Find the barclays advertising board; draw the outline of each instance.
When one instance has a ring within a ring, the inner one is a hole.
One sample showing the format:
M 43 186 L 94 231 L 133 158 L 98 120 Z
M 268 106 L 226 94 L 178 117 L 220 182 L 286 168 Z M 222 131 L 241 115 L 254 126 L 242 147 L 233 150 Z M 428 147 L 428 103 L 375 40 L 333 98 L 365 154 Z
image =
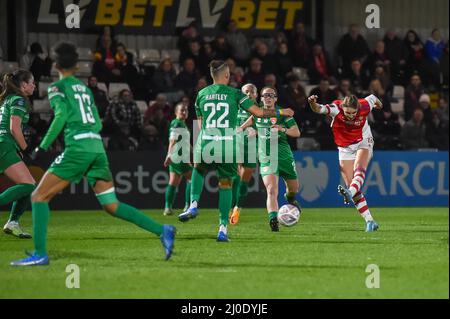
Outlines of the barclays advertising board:
M 449 152 L 411 152 L 377 151 L 374 155 L 366 172 L 366 177 L 363 191 L 370 206 L 449 206 Z M 294 155 L 300 183 L 300 190 L 298 197 L 303 207 L 334 207 L 342 205 L 343 199 L 337 192 L 337 185 L 342 183 L 339 168 L 338 153 L 333 151 L 311 152 L 304 152 L 296 151 Z M 281 204 L 286 202 L 282 195 L 285 191 L 284 183 L 280 183 L 280 194 L 279 199 Z

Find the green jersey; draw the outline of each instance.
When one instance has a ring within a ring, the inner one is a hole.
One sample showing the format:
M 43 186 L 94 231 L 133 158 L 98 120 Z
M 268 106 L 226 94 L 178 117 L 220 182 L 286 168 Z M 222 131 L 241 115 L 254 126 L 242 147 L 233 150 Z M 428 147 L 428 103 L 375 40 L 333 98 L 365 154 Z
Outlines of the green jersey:
M 81 81 L 73 76 L 68 76 L 52 84 L 48 89 L 48 97 L 51 107 L 55 112 L 55 119 L 41 144 L 41 148 L 45 150 L 49 147 L 60 132 L 63 127 L 64 133 L 65 148 L 71 148 L 81 152 L 100 153 L 104 152 L 104 148 L 100 132 L 102 125 L 94 100 L 94 96 L 88 87 Z
M 0 107 L 0 142 L 13 144 L 17 149 L 20 149 L 10 131 L 10 126 L 11 116 L 19 116 L 22 120 L 22 127 L 29 122 L 29 113 L 26 100 L 22 97 L 17 95 L 10 95 L 6 97 L 3 103 Z
M 171 121 L 169 131 L 169 140 L 176 140 L 177 144 L 182 141 L 183 145 L 176 145 L 173 150 L 175 150 L 173 154 L 171 154 L 171 158 L 174 163 L 181 163 L 179 162 L 189 163 L 190 153 L 189 155 L 190 149 L 190 134 L 189 130 L 186 125 L 185 121 L 181 120 L 175 118 L 175 119 Z
M 296 124 L 295 120 L 291 117 L 282 116 L 279 118 L 274 117 L 272 118 L 256 118 L 256 125 L 258 132 L 258 155 L 261 162 L 268 161 L 270 156 L 271 144 L 271 139 L 274 138 L 274 134 L 271 130 L 271 126 L 276 125 L 286 128 L 290 128 Z M 276 143 L 272 143 L 277 145 L 278 149 L 278 156 L 279 160 L 293 157 L 292 156 L 292 152 L 290 146 L 288 142 L 286 133 L 279 131 L 278 134 L 278 140 Z M 277 105 L 276 108 L 280 108 Z

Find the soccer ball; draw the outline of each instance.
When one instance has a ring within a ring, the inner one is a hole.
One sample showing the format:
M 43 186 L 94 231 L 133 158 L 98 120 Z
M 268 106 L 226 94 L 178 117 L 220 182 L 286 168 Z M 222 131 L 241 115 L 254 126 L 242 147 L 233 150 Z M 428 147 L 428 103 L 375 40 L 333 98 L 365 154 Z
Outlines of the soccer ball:
M 299 209 L 295 206 L 290 204 L 287 204 L 282 206 L 279 210 L 278 215 L 278 220 L 281 225 L 290 227 L 294 225 L 299 221 L 300 213 Z

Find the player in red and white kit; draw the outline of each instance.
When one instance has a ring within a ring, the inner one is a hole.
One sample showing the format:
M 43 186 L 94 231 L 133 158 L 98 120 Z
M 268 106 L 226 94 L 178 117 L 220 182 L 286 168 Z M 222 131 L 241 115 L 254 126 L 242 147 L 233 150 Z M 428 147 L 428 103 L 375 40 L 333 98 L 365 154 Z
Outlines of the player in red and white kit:
M 344 197 L 344 203 L 349 204 L 353 202 L 359 213 L 366 220 L 366 231 L 369 232 L 377 230 L 379 226 L 373 219 L 364 196 L 361 191 L 365 179 L 365 175 L 368 164 L 373 155 L 373 146 L 374 142 L 367 118 L 370 112 L 373 108 L 382 109 L 382 102 L 374 95 L 370 95 L 363 99 L 359 99 L 352 95 L 344 98 L 344 100 L 335 100 L 330 104 L 322 105 L 317 103 L 317 96 L 313 95 L 308 98 L 309 103 L 311 108 L 314 112 L 332 117 L 332 121 L 331 125 L 335 143 L 338 147 L 339 153 L 340 170 L 346 186 L 338 185 L 338 192 Z

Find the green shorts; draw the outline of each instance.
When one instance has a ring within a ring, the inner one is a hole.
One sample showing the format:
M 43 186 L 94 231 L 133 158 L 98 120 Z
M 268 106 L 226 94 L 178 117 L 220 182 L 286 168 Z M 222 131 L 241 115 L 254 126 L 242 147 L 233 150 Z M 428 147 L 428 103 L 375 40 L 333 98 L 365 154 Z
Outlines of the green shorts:
M 171 172 L 175 173 L 179 175 L 183 175 L 193 169 L 192 166 L 186 163 L 178 163 L 176 164 L 170 164 L 169 167 L 169 172 Z
M 108 159 L 106 153 L 83 153 L 79 151 L 74 151 L 67 148 L 63 153 L 56 158 L 48 170 L 50 172 L 64 180 L 77 183 L 84 177 L 86 177 L 91 187 L 94 186 L 97 180 L 109 181 L 113 180 L 111 172 L 110 172 Z
M 17 163 L 22 161 L 22 160 L 18 154 L 15 146 L 9 143 L 6 143 L 0 142 L 0 174 L 2 173 L 11 166 Z
M 218 178 L 221 179 L 232 179 L 238 175 L 238 169 L 237 171 L 238 164 L 236 163 L 200 163 L 199 165 L 201 170 L 205 170 L 208 171 L 212 170 L 216 170 Z
M 281 177 L 285 180 L 290 180 L 297 179 L 296 165 L 293 157 L 289 157 L 287 158 L 283 158 L 278 160 L 278 165 L 269 165 L 272 163 L 260 163 L 260 173 L 262 177 L 273 174 Z
M 237 167 L 238 167 L 236 156 L 236 145 L 233 140 L 221 141 L 200 141 L 199 137 L 194 152 L 194 163 L 200 166 L 200 169 L 208 171 L 211 170 L 216 170 L 219 179 L 233 179 L 238 173 Z

